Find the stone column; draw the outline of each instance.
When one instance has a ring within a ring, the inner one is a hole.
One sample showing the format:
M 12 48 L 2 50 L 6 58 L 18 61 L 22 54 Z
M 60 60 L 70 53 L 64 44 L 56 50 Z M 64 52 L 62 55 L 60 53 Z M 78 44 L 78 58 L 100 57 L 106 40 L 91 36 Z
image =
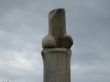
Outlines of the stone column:
M 63 9 L 56 9 L 52 10 L 49 14 L 49 32 L 47 36 L 42 40 L 42 48 L 43 46 L 42 54 L 44 65 L 44 82 L 70 82 L 70 63 L 71 53 L 71 49 L 70 49 L 73 43 L 73 42 L 72 38 L 68 35 L 67 36 L 66 31 L 65 14 L 65 10 Z

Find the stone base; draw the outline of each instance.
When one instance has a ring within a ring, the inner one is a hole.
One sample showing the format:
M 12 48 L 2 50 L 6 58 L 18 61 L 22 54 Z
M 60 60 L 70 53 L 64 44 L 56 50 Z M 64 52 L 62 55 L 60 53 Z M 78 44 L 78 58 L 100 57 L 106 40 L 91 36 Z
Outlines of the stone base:
M 44 82 L 70 82 L 70 65 L 71 51 L 70 49 L 62 48 L 50 48 L 52 49 L 47 48 L 45 49 L 43 49 L 42 54 L 43 59 L 44 63 Z

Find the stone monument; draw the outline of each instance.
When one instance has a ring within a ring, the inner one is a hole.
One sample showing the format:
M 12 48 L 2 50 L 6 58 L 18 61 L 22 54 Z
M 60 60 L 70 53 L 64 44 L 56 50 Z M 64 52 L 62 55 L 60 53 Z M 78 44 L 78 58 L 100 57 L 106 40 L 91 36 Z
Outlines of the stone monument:
M 49 14 L 49 32 L 47 36 L 42 40 L 42 48 L 43 46 L 42 54 L 44 65 L 44 82 L 70 82 L 70 63 L 71 53 L 71 49 L 70 49 L 73 44 L 73 42 L 72 38 L 68 35 L 66 33 L 66 27 L 65 14 L 65 10 L 63 9 L 56 9 L 52 10 Z

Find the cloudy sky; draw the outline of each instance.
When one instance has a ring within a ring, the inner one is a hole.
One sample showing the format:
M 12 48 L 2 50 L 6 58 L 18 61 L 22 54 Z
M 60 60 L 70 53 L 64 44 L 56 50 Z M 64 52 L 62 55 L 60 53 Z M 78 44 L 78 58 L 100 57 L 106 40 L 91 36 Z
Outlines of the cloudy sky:
M 52 9 L 59 8 L 65 8 L 66 12 L 66 25 L 68 34 L 72 36 L 74 39 L 74 46 L 70 49 L 72 49 L 71 66 L 71 82 L 110 82 L 110 5 L 110 0 L 0 0 L 0 82 L 6 81 L 15 82 L 43 82 L 43 65 L 41 53 L 42 47 L 41 45 L 42 39 L 48 32 L 48 14 Z

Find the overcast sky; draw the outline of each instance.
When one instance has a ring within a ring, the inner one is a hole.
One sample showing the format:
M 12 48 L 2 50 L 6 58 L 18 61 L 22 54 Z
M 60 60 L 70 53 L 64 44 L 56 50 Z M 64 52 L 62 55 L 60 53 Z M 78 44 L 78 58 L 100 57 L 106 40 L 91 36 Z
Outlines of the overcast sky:
M 0 82 L 9 80 L 11 82 L 43 82 L 43 65 L 41 53 L 42 47 L 41 43 L 44 36 L 48 34 L 48 14 L 52 9 L 61 8 L 65 8 L 66 12 L 66 21 L 67 33 L 72 36 L 74 40 L 74 44 L 71 49 L 72 49 L 71 66 L 71 82 L 110 82 L 110 0 L 0 0 Z

